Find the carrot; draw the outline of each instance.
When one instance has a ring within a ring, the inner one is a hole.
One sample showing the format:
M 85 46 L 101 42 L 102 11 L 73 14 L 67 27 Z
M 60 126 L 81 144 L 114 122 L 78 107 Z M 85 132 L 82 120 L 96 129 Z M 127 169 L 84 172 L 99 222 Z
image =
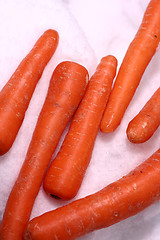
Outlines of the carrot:
M 142 143 L 148 140 L 153 134 L 156 130 L 160 124 L 160 88 L 157 89 L 157 90 L 149 100 L 138 114 L 132 119 L 128 125 L 126 133 L 127 133 L 128 140 L 134 143 Z
M 22 123 L 31 98 L 37 83 L 40 78 L 45 67 L 48 62 L 57 48 L 58 40 L 58 33 L 53 30 L 47 30 L 38 40 L 32 49 L 26 57 L 22 61 L 16 70 L 7 83 L 3 88 L 0 93 L 0 155 L 2 155 L 9 151 L 14 141 Z
M 115 83 L 103 117 L 101 124 L 101 131 L 106 133 L 114 131 L 119 125 L 124 114 L 138 86 L 144 72 L 151 59 L 155 52 L 160 40 L 160 0 L 151 0 L 147 8 L 143 18 L 142 23 L 135 37 L 131 43 L 127 51 L 122 63 L 115 81 Z
M 110 93 L 113 80 L 116 73 L 117 60 L 112 56 L 107 56 L 102 59 L 95 73 L 90 80 L 84 97 L 74 117 L 72 122 L 68 133 L 58 154 L 51 164 L 44 180 L 44 190 L 48 193 L 52 195 L 60 198 L 66 200 L 73 198 L 77 193 L 79 189 L 90 161 L 93 148 L 97 133 L 99 129 L 99 125 Z
M 17 180 L 15 183 L 8 200 L 1 225 L 0 230 L 0 239 L 7 240 L 22 240 L 23 233 L 30 216 L 31 211 L 43 179 L 46 170 L 64 129 L 77 107 L 85 91 L 86 83 L 88 76 L 87 70 L 82 66 L 73 62 L 66 61 L 59 64 L 53 73 L 50 83 L 47 96 L 39 117 L 26 157 Z
M 151 156 L 151 157 L 128 174 L 119 180 L 109 185 L 97 193 L 75 201 L 67 205 L 46 213 L 30 221 L 26 229 L 24 236 L 24 240 L 72 240 L 95 230 L 107 227 L 134 215 L 141 211 L 153 203 L 160 199 L 160 149 Z

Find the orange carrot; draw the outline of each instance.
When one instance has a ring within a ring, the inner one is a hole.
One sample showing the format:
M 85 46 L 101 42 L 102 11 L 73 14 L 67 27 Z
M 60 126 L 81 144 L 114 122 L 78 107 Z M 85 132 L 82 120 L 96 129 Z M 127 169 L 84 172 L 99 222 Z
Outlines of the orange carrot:
M 50 83 L 47 96 L 38 120 L 26 157 L 17 180 L 12 190 L 7 203 L 0 229 L 0 239 L 7 240 L 22 240 L 23 233 L 30 216 L 31 211 L 43 179 L 45 172 L 58 143 L 63 131 L 78 105 L 85 91 L 86 83 L 88 76 L 87 70 L 82 66 L 73 62 L 66 61 L 59 64 L 53 73 Z
M 59 37 L 57 32 L 53 30 L 47 30 L 38 40 L 28 55 L 25 57 L 0 93 L 0 155 L 5 154 L 11 147 L 15 139 L 20 127 L 22 123 L 31 98 L 37 83 L 40 78 L 45 67 L 55 51 L 57 47 Z
M 148 159 L 134 170 L 124 177 L 108 186 L 100 191 L 94 194 L 73 202 L 67 205 L 44 214 L 30 221 L 24 235 L 24 240 L 72 240 L 95 230 L 107 227 L 125 219 L 136 214 L 155 202 L 160 198 L 160 149 Z
M 127 131 L 127 136 L 129 140 L 130 141 L 134 143 L 142 143 L 148 140 L 153 134 L 156 130 L 160 124 L 160 88 L 157 89 L 157 90 L 150 99 L 145 105 L 139 113 L 133 119 L 129 124 L 126 133 Z
M 113 80 L 116 73 L 117 61 L 114 56 L 107 56 L 102 59 L 95 73 L 90 80 L 84 97 L 74 117 L 72 122 L 68 133 L 60 150 L 60 151 L 55 159 L 51 164 L 45 178 L 44 183 L 44 188 L 46 192 L 54 196 L 67 200 L 73 198 L 77 193 L 79 189 L 83 179 L 84 175 L 89 164 L 94 144 L 99 127 L 100 122 L 110 93 Z
M 101 127 L 102 132 L 111 132 L 115 130 L 119 125 L 124 114 L 138 86 L 142 76 L 146 68 L 155 52 L 160 40 L 160 0 L 151 0 L 147 8 L 141 25 L 135 37 L 131 43 L 127 51 L 120 68 L 109 100 L 102 120 Z

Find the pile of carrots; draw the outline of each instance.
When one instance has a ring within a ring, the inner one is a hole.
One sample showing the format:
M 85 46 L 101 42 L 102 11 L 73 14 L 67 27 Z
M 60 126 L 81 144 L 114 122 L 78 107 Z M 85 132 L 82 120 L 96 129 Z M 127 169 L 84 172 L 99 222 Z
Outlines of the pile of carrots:
M 65 206 L 44 214 L 29 221 L 33 205 L 42 183 L 47 194 L 57 199 L 69 200 L 75 197 L 80 187 L 91 158 L 95 140 L 99 129 L 105 133 L 112 132 L 119 126 L 125 112 L 137 88 L 147 66 L 155 53 L 160 41 L 160 0 L 151 0 L 147 8 L 140 26 L 126 53 L 112 88 L 112 84 L 116 74 L 117 60 L 112 54 L 102 58 L 94 74 L 90 79 L 86 68 L 78 63 L 70 61 L 61 62 L 54 70 L 50 82 L 47 95 L 38 119 L 23 165 L 8 199 L 0 228 L 0 240 L 72 240 L 97 229 L 107 227 L 136 214 L 160 198 L 160 149 L 135 169 L 127 175 L 94 194 L 72 202 Z M 50 29 L 43 33 L 27 56 L 22 61 L 0 93 L 0 155 L 5 154 L 11 148 L 21 126 L 32 95 L 45 67 L 54 53 L 58 45 L 59 37 L 56 31 Z M 160 124 L 160 87 L 154 94 L 135 118 L 127 126 L 127 138 L 134 143 L 142 143 L 148 140 L 154 133 Z M 72 117 L 72 122 L 60 150 L 54 160 L 50 163 L 63 131 Z

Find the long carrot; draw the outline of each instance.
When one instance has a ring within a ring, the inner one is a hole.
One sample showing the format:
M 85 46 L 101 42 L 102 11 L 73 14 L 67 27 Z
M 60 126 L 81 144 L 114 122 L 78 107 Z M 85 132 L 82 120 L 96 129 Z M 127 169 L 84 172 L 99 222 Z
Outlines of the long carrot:
M 102 120 L 101 127 L 102 132 L 111 132 L 115 130 L 119 125 L 124 114 L 138 86 L 142 76 L 146 68 L 155 52 L 160 40 L 160 0 L 151 0 L 147 8 L 143 18 L 142 23 L 135 37 L 131 43 L 127 51 L 120 68 L 109 100 Z
M 24 240 L 72 240 L 95 230 L 107 227 L 125 219 L 136 214 L 155 202 L 160 198 L 160 149 L 148 159 L 127 175 L 119 180 L 109 185 L 105 188 L 98 192 L 85 198 L 73 202 L 67 205 L 50 212 L 44 214 L 30 221 L 24 235 Z
M 134 143 L 142 143 L 148 140 L 153 134 L 156 130 L 160 124 L 160 88 L 157 89 L 157 90 L 149 100 L 138 114 L 132 119 L 128 125 L 126 133 L 129 140 Z
M 84 97 L 74 117 L 70 127 L 69 131 L 59 152 L 57 156 L 51 164 L 44 180 L 44 188 L 46 192 L 54 196 L 67 200 L 73 198 L 77 193 L 79 189 L 83 179 L 84 175 L 89 164 L 94 144 L 99 127 L 100 122 L 110 93 L 113 80 L 116 73 L 117 60 L 112 56 L 107 56 L 102 59 L 95 73 L 90 80 Z
M 22 123 L 31 98 L 37 83 L 40 78 L 45 67 L 55 51 L 57 47 L 59 37 L 57 32 L 53 30 L 49 29 L 40 37 L 32 49 L 29 53 L 23 60 L 18 67 L 7 83 L 3 88 L 0 93 L 0 155 L 5 154 L 11 147 L 15 139 L 20 127 Z
M 22 240 L 23 233 L 30 216 L 31 211 L 43 179 L 43 177 L 63 131 L 78 105 L 85 91 L 86 81 L 88 78 L 88 71 L 82 66 L 73 62 L 66 61 L 59 64 L 54 71 L 50 83 L 47 96 L 39 117 L 26 157 L 17 180 L 15 183 L 8 200 L 0 228 L 0 239 L 7 240 Z

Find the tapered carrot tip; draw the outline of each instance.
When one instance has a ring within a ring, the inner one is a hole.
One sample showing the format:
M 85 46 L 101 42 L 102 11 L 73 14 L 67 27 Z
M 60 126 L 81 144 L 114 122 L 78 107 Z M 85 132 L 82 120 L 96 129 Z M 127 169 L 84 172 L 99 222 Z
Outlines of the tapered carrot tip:
M 114 131 L 116 131 L 114 130 L 118 127 L 119 123 L 118 125 L 113 123 L 112 122 L 112 117 L 111 119 L 109 118 L 107 119 L 106 113 L 105 111 L 104 116 L 102 119 L 100 127 L 100 130 L 105 133 L 110 133 Z
M 126 129 L 127 136 L 130 142 L 135 143 L 142 143 L 150 139 L 151 137 L 159 126 L 160 124 L 160 88 L 157 89 L 157 90 L 148 101 L 137 115 L 132 119 L 128 125 L 127 130 Z
M 0 142 L 0 156 L 1 156 L 8 152 L 12 145 L 10 144 L 6 144 L 6 142 L 3 142 L 3 138 Z
M 149 134 L 149 131 L 147 129 L 147 122 L 143 122 L 143 124 L 141 124 L 141 121 L 138 125 L 135 117 L 128 125 L 126 132 L 128 140 L 133 143 L 143 143 L 149 139 L 153 133 L 151 134 Z
M 130 127 L 130 123 L 129 123 L 126 131 L 127 137 L 129 141 L 133 143 L 137 143 L 137 140 L 138 140 L 140 140 L 136 138 L 138 137 L 135 136 L 137 136 L 137 132 L 135 128 L 133 127 L 134 126 Z M 141 142 L 138 141 L 138 142 L 139 143 Z
M 115 69 L 115 65 L 117 68 L 117 59 L 112 55 L 108 55 L 104 57 L 101 59 L 101 62 L 106 62 L 107 64 L 108 65 L 112 65 Z

